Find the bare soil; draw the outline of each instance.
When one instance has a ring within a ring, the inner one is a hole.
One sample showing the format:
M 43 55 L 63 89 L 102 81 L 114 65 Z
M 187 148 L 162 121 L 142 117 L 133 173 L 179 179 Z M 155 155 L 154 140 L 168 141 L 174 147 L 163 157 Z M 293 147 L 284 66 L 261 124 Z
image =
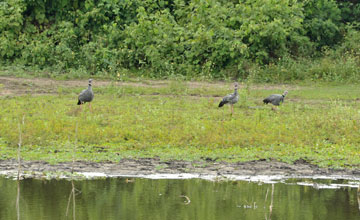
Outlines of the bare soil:
M 0 76 L 0 96 L 11 96 L 31 94 L 32 95 L 52 94 L 57 93 L 59 88 L 87 87 L 87 80 L 57 80 L 46 78 L 22 78 L 6 76 Z M 112 85 L 117 86 L 125 86 L 144 87 L 159 88 L 168 86 L 172 81 L 158 80 L 142 80 L 138 82 L 119 82 L 100 80 L 94 80 L 92 85 L 99 87 Z M 233 88 L 233 83 L 223 82 L 189 82 L 191 81 L 185 83 L 188 88 L 202 88 L 206 87 L 219 88 L 229 88 L 231 91 Z M 260 85 L 252 86 L 252 89 L 283 89 L 288 86 L 279 84 L 281 85 Z M 291 90 L 296 90 L 300 88 L 299 86 L 295 86 L 291 85 Z

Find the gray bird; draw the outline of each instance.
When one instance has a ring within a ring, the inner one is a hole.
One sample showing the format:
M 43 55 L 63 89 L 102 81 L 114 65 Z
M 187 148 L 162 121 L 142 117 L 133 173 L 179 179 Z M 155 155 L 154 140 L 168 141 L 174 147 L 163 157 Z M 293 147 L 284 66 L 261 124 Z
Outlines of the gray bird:
M 89 107 L 91 111 L 91 106 L 90 102 L 92 101 L 94 97 L 94 93 L 93 92 L 91 82 L 92 84 L 92 79 L 89 79 L 89 81 L 88 88 L 84 90 L 80 93 L 78 97 L 78 101 L 77 105 L 81 105 L 87 102 L 89 102 Z
M 285 96 L 288 94 L 288 91 L 284 91 L 284 93 L 282 95 L 278 94 L 273 94 L 264 99 L 263 102 L 266 104 L 270 103 L 276 106 L 279 106 L 281 102 L 282 104 L 284 101 Z
M 231 106 L 231 112 L 233 115 L 233 105 L 238 102 L 239 98 L 238 89 L 238 83 L 235 83 L 235 88 L 234 93 L 226 95 L 219 104 L 218 107 L 221 107 L 225 105 L 226 104 L 230 104 Z

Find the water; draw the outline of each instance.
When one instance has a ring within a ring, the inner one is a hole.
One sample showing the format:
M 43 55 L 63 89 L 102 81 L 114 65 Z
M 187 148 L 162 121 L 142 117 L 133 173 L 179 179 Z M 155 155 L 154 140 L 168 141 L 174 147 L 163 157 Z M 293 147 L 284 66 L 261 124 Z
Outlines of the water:
M 314 219 L 339 220 L 360 220 L 360 214 L 356 188 L 346 187 L 335 189 L 314 188 L 310 180 L 289 180 L 285 183 L 276 183 L 272 190 L 272 184 L 263 184 L 241 181 L 227 181 L 217 182 L 198 179 L 176 180 L 158 180 L 137 178 L 133 179 L 119 178 L 107 178 L 105 179 L 74 181 L 76 192 L 75 203 L 76 219 L 144 219 L 148 220 L 167 219 L 179 220 L 246 219 L 289 219 L 310 220 Z M 45 180 L 27 179 L 20 182 L 20 219 L 72 219 L 73 204 L 70 202 L 69 216 L 65 216 L 72 185 L 70 180 Z M 0 220 L 17 219 L 16 203 L 17 191 L 17 182 L 0 176 Z M 318 186 L 331 183 L 330 180 L 318 181 Z M 269 210 L 272 202 L 272 211 Z

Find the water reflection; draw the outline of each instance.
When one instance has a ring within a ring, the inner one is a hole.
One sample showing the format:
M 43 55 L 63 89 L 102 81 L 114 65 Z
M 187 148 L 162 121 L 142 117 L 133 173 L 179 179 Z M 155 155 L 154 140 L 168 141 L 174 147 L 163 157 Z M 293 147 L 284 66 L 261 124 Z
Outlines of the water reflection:
M 71 188 L 72 186 L 70 193 L 67 205 L 66 212 L 66 217 L 70 216 L 69 215 L 69 209 L 71 201 L 72 201 L 73 206 L 72 213 L 73 211 L 73 220 L 77 219 L 76 218 L 76 198 L 75 200 L 76 194 L 76 190 L 73 178 L 71 181 Z M 72 197 L 72 200 L 71 199 Z
M 20 220 L 20 179 L 18 178 L 16 182 L 17 182 L 17 189 L 16 204 L 16 208 L 17 220 Z
M 268 217 L 265 213 L 265 219 L 268 220 L 268 219 L 271 220 L 272 213 L 273 207 L 274 191 L 274 184 L 272 184 L 271 198 L 271 202 L 269 208 L 269 212 Z M 267 196 L 266 194 L 265 203 L 266 203 Z M 268 194 L 268 191 L 267 192 Z
M 360 184 L 357 191 L 357 197 L 359 209 L 360 212 Z
M 18 183 L 21 193 L 20 214 L 22 219 L 76 219 L 125 219 L 172 219 L 176 220 L 197 219 L 201 220 L 230 219 L 307 219 L 348 220 L 359 219 L 357 188 L 327 189 L 315 189 L 311 186 L 280 184 L 271 185 L 245 182 L 241 181 L 213 182 L 198 179 L 186 180 L 164 180 L 134 179 L 129 182 L 125 179 L 106 179 L 86 181 L 44 180 L 25 179 Z M 16 219 L 17 213 L 15 206 L 17 195 L 17 182 L 9 179 L 0 178 L 0 219 Z M 69 192 L 72 192 L 71 203 L 67 216 L 65 211 L 69 203 Z

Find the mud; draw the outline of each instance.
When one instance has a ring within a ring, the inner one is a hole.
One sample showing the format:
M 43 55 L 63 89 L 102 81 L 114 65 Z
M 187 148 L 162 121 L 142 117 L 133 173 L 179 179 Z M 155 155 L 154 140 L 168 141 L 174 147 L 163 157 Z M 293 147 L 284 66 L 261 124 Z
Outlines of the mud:
M 263 160 L 238 163 L 233 163 L 210 161 L 201 161 L 195 162 L 172 160 L 174 161 L 162 161 L 156 158 L 145 158 L 136 160 L 132 159 L 125 159 L 118 162 L 85 162 L 81 161 L 52 164 L 40 161 L 21 161 L 21 173 L 26 174 L 27 177 L 33 178 L 40 177 L 49 173 L 71 173 L 72 171 L 76 173 L 101 173 L 101 176 L 130 176 L 128 177 L 157 175 L 161 178 L 161 174 L 172 175 L 183 175 L 202 176 L 215 176 L 219 177 L 226 176 L 246 176 L 250 178 L 260 176 L 280 176 L 283 178 L 295 178 L 303 176 L 310 177 L 324 176 L 339 179 L 343 178 L 348 179 L 356 179 L 360 180 L 360 169 L 348 170 L 344 169 L 340 170 L 320 168 L 300 159 L 293 164 L 288 164 L 275 161 L 267 161 Z M 9 175 L 18 173 L 18 164 L 16 160 L 2 160 L 0 163 L 0 173 Z

